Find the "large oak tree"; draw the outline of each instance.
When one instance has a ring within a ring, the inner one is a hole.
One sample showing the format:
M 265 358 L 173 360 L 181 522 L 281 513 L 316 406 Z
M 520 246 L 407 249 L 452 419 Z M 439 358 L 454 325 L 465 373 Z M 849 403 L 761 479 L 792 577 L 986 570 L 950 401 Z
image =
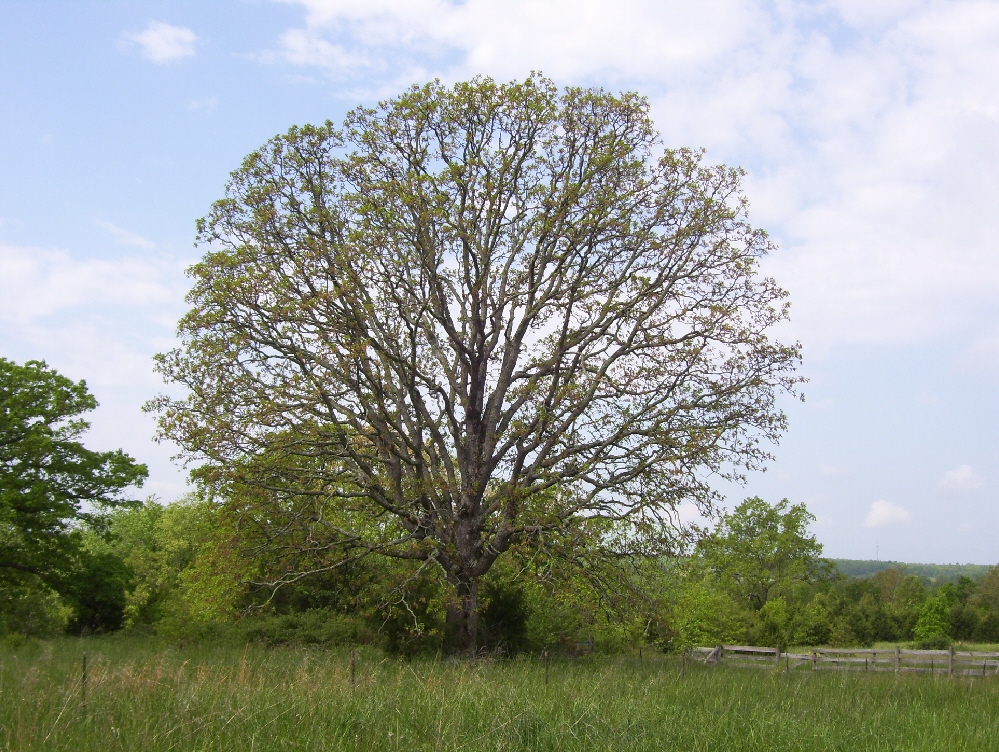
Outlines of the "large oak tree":
M 304 575 L 309 552 L 372 552 L 421 561 L 440 569 L 455 589 L 453 619 L 465 647 L 475 648 L 479 581 L 504 551 L 601 520 L 611 520 L 619 543 L 675 524 L 677 506 L 686 499 L 711 509 L 710 476 L 733 477 L 767 459 L 766 445 L 786 428 L 776 397 L 795 388 L 799 349 L 773 341 L 770 331 L 787 313 L 786 294 L 757 268 L 772 243 L 747 223 L 739 169 L 704 165 L 700 151 L 661 149 L 645 98 L 582 88 L 557 89 L 544 78 L 505 85 L 481 78 L 449 88 L 435 82 L 348 115 L 344 124 L 293 128 L 248 156 L 198 229 L 206 255 L 192 269 L 191 310 L 178 325 L 182 346 L 157 358 L 163 377 L 188 389 L 185 399 L 156 399 L 162 436 L 174 440 L 220 484 L 272 498 L 272 510 L 254 519 L 266 539 L 293 552 L 284 581 Z

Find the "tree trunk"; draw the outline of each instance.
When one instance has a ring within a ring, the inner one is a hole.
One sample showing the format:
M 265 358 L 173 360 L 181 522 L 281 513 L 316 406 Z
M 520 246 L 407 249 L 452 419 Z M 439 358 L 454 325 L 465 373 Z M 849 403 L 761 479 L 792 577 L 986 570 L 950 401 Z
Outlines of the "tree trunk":
M 447 612 L 448 631 L 454 641 L 453 645 L 457 653 L 466 653 L 469 657 L 474 658 L 477 652 L 478 608 L 478 579 L 462 578 L 456 583 L 455 590 L 456 598 L 454 603 L 448 607 Z

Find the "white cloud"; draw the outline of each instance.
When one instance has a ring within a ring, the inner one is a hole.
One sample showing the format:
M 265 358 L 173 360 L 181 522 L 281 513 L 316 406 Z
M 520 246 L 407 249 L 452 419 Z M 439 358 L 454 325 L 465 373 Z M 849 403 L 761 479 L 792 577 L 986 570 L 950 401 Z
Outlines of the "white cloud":
M 143 56 L 157 64 L 165 64 L 189 57 L 193 57 L 196 53 L 196 45 L 198 38 L 194 32 L 188 28 L 157 21 L 150 21 L 144 30 L 136 33 L 124 32 L 121 37 L 128 42 L 135 43 L 141 47 Z
M 367 56 L 350 54 L 340 45 L 334 44 L 306 30 L 298 29 L 291 29 L 282 34 L 280 41 L 284 55 L 289 62 L 299 65 L 313 65 L 340 72 L 372 67 L 373 63 Z
M 95 311 L 115 305 L 145 308 L 175 304 L 183 300 L 181 270 L 176 262 L 127 257 L 112 260 L 92 259 L 76 259 L 63 250 L 0 245 L 0 322 L 22 325 L 77 308 Z
M 999 184 L 999 3 L 958 0 L 954 2 L 831 0 L 824 4 L 723 0 L 695 3 L 630 0 L 553 1 L 513 0 L 502 4 L 484 0 L 285 0 L 305 8 L 304 24 L 280 36 L 281 53 L 290 64 L 318 67 L 341 79 L 356 71 L 382 95 L 385 86 L 420 68 L 449 81 L 483 73 L 505 80 L 538 68 L 562 83 L 600 83 L 611 88 L 635 88 L 649 95 L 666 144 L 705 146 L 711 159 L 745 164 L 754 222 L 769 229 L 782 247 L 765 265 L 792 294 L 794 320 L 790 332 L 815 352 L 850 343 L 906 343 L 937 337 L 976 323 L 999 294 L 999 258 L 992 247 L 999 232 L 999 214 L 993 211 Z
M 938 491 L 948 495 L 963 495 L 982 488 L 984 484 L 982 478 L 975 473 L 971 466 L 964 464 L 952 470 L 945 472 L 938 485 Z
M 909 511 L 902 507 L 886 500 L 880 500 L 872 503 L 871 507 L 864 524 L 867 527 L 879 527 L 907 522 L 910 517 Z
M 112 223 L 98 220 L 97 224 L 101 227 L 109 232 L 115 239 L 118 245 L 148 249 L 155 249 L 155 243 L 138 234 L 122 228 Z
M 696 4 L 626 0 L 580 3 L 575 0 L 553 0 L 544 3 L 518 0 L 500 4 L 486 0 L 453 3 L 446 0 L 290 0 L 306 8 L 306 28 L 286 31 L 280 42 L 290 62 L 340 69 L 344 62 L 380 65 L 383 57 L 370 54 L 373 49 L 392 47 L 397 65 L 409 54 L 445 55 L 457 52 L 465 57 L 456 65 L 458 75 L 487 71 L 495 75 L 519 75 L 534 66 L 556 76 L 580 76 L 602 71 L 612 75 L 661 75 L 712 58 L 758 31 L 759 20 L 751 3 L 740 0 L 705 0 Z M 324 38 L 331 30 L 339 40 L 335 45 Z

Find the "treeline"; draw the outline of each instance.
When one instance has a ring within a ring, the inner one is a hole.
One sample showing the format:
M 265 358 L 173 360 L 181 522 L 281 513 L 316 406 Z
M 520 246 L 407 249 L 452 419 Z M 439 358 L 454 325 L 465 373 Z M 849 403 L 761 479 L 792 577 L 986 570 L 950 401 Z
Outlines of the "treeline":
M 903 569 L 906 573 L 916 575 L 933 584 L 942 584 L 949 581 L 957 581 L 962 575 L 974 580 L 984 577 L 991 568 L 986 565 L 964 564 L 942 564 L 908 563 L 895 561 L 865 560 L 831 559 L 837 570 L 848 577 L 869 577 L 881 571 L 893 568 Z
M 847 578 L 821 555 L 821 546 L 806 530 L 812 518 L 803 505 L 769 504 L 754 497 L 733 510 L 712 533 L 700 536 L 681 556 L 644 556 L 616 562 L 590 554 L 585 540 L 564 542 L 579 547 L 574 556 L 545 556 L 525 546 L 488 574 L 481 591 L 480 649 L 508 654 L 549 649 L 572 652 L 591 640 L 600 651 L 630 650 L 644 644 L 670 650 L 721 642 L 787 646 L 794 645 L 866 646 L 882 640 L 939 647 L 952 641 L 999 642 L 999 567 L 976 579 L 965 576 L 939 585 L 894 566 L 865 578 Z M 116 509 L 99 529 L 79 530 L 84 571 L 78 572 L 79 588 L 61 594 L 30 573 L 7 574 L 0 592 L 0 630 L 7 634 L 48 635 L 56 633 L 151 632 L 171 639 L 333 644 L 373 644 L 400 654 L 446 652 L 449 639 L 446 615 L 451 591 L 439 572 L 425 566 L 363 556 L 302 578 L 281 582 L 288 565 L 277 552 L 261 556 L 252 524 L 208 500 L 193 496 L 165 506 L 153 500 Z
M 699 542 L 692 556 L 685 561 L 678 587 L 679 596 L 671 602 L 674 631 L 682 644 L 738 643 L 775 646 L 822 645 L 837 647 L 868 646 L 878 641 L 908 642 L 931 648 L 954 641 L 999 642 L 999 567 L 990 568 L 977 580 L 962 575 L 955 582 L 936 583 L 894 566 L 866 578 L 848 577 L 839 572 L 832 561 L 821 558 L 821 546 L 806 530 L 813 518 L 803 505 L 790 505 L 785 500 L 773 507 L 754 497 L 726 515 L 716 531 Z

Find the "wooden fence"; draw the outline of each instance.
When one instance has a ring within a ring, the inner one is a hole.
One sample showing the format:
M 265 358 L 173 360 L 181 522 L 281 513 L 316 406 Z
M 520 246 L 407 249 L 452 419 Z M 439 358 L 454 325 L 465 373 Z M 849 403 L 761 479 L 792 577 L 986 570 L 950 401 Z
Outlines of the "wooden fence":
M 691 650 L 690 655 L 708 665 L 730 665 L 734 666 L 779 669 L 787 671 L 798 669 L 815 670 L 913 672 L 950 675 L 977 676 L 999 676 L 999 652 L 979 652 L 950 650 L 905 650 L 898 647 L 887 649 L 815 649 L 805 653 L 782 652 L 779 648 L 725 645 L 712 647 L 699 647 Z

